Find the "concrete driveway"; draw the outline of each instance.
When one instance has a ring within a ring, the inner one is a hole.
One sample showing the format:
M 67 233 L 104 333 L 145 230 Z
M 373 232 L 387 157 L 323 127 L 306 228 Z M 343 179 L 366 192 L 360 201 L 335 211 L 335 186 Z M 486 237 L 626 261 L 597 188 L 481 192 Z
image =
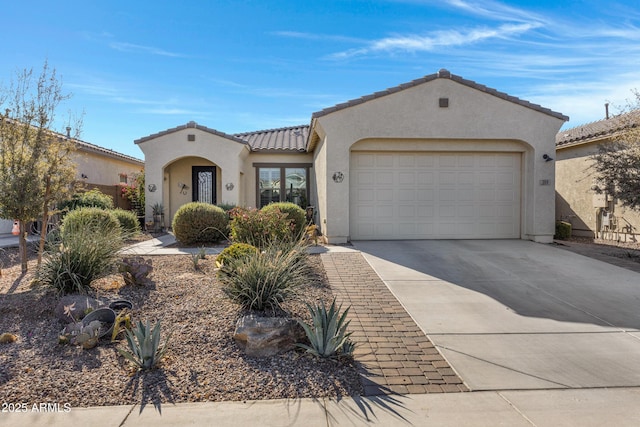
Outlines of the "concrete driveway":
M 640 386 L 640 274 L 547 245 L 518 240 L 432 241 L 358 241 L 354 243 L 413 318 L 472 390 L 573 388 Z

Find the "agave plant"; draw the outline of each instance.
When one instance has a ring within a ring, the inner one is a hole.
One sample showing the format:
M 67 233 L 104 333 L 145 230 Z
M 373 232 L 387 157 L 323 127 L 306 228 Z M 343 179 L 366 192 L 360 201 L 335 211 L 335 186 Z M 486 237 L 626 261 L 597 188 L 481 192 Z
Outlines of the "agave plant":
M 310 325 L 298 320 L 299 324 L 303 327 L 311 346 L 299 343 L 297 345 L 302 348 L 306 349 L 307 352 L 319 357 L 330 358 L 341 356 L 351 356 L 355 347 L 354 343 L 349 338 L 351 334 L 346 332 L 348 326 L 350 322 L 345 320 L 350 308 L 348 308 L 340 315 L 341 306 L 337 307 L 335 298 L 327 311 L 324 301 L 321 306 L 317 305 L 313 307 L 307 303 L 312 319 L 312 324 Z
M 160 336 L 161 326 L 159 320 L 153 329 L 151 329 L 148 319 L 145 326 L 140 320 L 134 331 L 126 330 L 126 338 L 130 351 L 118 349 L 119 353 L 134 364 L 140 369 L 145 370 L 151 369 L 155 367 L 165 354 L 167 348 L 167 344 L 170 338 L 170 333 L 165 339 L 164 344 L 160 348 Z

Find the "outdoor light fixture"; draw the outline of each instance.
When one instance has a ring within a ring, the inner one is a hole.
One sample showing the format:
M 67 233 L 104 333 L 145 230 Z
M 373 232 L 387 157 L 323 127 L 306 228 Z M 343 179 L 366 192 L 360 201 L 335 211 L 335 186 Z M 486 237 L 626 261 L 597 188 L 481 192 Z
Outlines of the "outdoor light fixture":
M 547 162 L 555 160 L 547 154 L 543 154 L 543 159 Z
M 338 171 L 333 174 L 332 178 L 334 182 L 339 183 L 343 182 L 344 178 L 344 174 L 343 173 Z
M 86 174 L 82 173 L 81 176 L 82 179 L 88 179 L 88 176 Z
M 226 190 L 231 191 L 234 189 L 234 184 L 230 182 L 225 185 Z
M 151 192 L 155 192 L 157 188 L 155 184 L 149 184 L 148 189 Z

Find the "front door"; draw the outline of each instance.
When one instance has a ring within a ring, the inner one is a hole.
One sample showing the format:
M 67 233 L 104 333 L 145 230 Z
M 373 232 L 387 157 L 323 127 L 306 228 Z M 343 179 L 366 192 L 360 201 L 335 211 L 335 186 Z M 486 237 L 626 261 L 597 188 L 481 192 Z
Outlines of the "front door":
M 192 181 L 193 201 L 195 201 L 212 204 L 216 204 L 216 166 L 192 166 Z

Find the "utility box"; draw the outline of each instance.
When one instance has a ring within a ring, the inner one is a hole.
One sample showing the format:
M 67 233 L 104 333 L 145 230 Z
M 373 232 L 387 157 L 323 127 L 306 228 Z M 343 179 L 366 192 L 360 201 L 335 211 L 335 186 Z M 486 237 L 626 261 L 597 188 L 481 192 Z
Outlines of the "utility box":
M 593 208 L 603 208 L 607 207 L 607 200 L 606 196 L 603 192 L 602 194 L 594 194 L 593 197 Z

